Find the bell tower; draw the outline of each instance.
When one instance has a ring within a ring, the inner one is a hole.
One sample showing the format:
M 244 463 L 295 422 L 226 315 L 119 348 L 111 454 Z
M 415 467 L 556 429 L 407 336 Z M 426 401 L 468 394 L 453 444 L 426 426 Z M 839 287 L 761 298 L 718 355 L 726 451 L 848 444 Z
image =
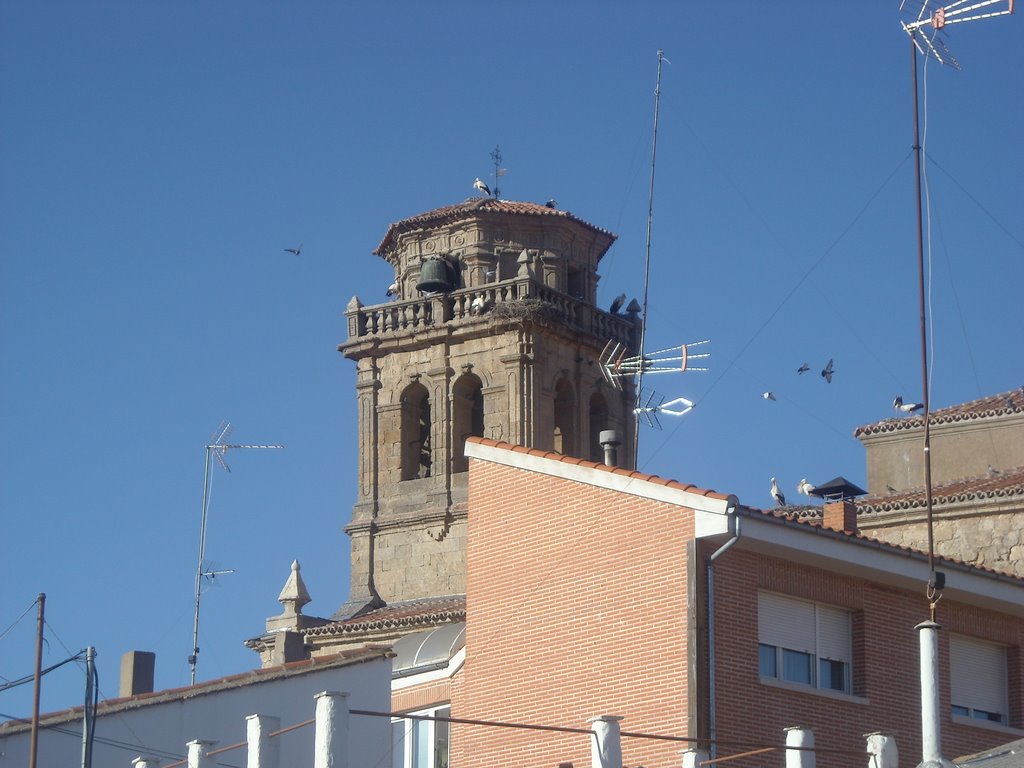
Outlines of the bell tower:
M 356 364 L 359 454 L 357 495 L 347 532 L 351 539 L 350 596 L 333 618 L 349 618 L 376 607 L 420 598 L 464 594 L 467 491 L 465 439 L 472 434 L 601 462 L 600 431 L 621 430 L 627 445 L 632 444 L 634 394 L 628 380 L 620 391 L 605 382 L 598 359 L 609 340 L 637 350 L 640 322 L 635 311 L 623 315 L 601 311 L 595 304 L 599 262 L 616 236 L 554 207 L 487 197 L 444 207 L 391 224 L 375 253 L 394 268 L 393 301 L 366 307 L 354 296 L 346 308 L 348 339 L 337 348 Z

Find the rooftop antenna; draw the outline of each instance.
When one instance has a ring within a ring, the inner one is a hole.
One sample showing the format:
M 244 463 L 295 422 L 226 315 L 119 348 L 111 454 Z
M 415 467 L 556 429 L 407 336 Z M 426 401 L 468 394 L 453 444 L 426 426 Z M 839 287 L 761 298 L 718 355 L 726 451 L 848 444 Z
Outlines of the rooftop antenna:
M 929 575 L 926 593 L 929 604 L 929 619 L 915 626 L 919 633 L 921 696 L 922 759 L 919 768 L 952 768 L 952 763 L 942 757 L 940 728 L 942 719 L 939 680 L 938 625 L 935 620 L 936 608 L 945 585 L 944 574 L 936 572 L 934 560 L 933 513 L 931 471 L 929 412 L 930 408 L 929 388 L 922 204 L 922 169 L 918 102 L 917 53 L 959 70 L 959 64 L 946 47 L 942 38 L 946 25 L 1010 14 L 1013 10 L 1013 0 L 981 0 L 968 4 L 969 0 L 960 0 L 931 10 L 928 0 L 922 0 L 912 21 L 900 21 L 911 42 L 915 171 L 918 272 L 922 387 L 923 457 L 928 544 Z M 900 4 L 903 11 L 906 3 Z
M 233 428 L 229 422 L 222 421 L 211 437 L 210 441 L 205 447 L 204 479 L 198 561 L 195 580 L 194 618 L 193 633 L 193 649 L 188 658 L 191 670 L 191 684 L 195 685 L 197 661 L 199 650 L 198 640 L 201 598 L 203 579 L 212 579 L 219 575 L 233 572 L 233 570 L 211 570 L 205 562 L 206 531 L 212 482 L 211 469 L 211 455 L 222 468 L 230 474 L 230 469 L 225 460 L 225 455 L 229 449 L 281 449 L 284 445 L 276 444 L 232 444 L 228 442 Z
M 500 166 L 503 160 L 500 149 L 500 145 L 496 145 L 494 149 L 490 154 L 495 169 L 494 174 L 495 180 L 492 195 L 495 199 L 499 199 L 501 191 L 498 186 L 499 179 L 505 175 L 507 169 Z

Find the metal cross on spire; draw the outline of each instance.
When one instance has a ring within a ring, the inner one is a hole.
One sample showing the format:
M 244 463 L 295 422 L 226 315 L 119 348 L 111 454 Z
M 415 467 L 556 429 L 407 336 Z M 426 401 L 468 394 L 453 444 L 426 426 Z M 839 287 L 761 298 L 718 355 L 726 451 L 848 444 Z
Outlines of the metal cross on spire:
M 499 179 L 505 175 L 506 169 L 500 165 L 503 160 L 500 148 L 500 145 L 496 145 L 490 156 L 494 165 L 494 187 L 492 191 L 492 198 L 499 199 L 501 190 L 498 187 Z

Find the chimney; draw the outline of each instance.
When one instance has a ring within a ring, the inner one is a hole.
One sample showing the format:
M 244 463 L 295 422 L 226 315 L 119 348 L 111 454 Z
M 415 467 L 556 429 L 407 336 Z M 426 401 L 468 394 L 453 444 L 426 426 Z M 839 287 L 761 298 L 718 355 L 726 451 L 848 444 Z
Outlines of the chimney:
M 614 467 L 618 465 L 618 453 L 617 448 L 623 443 L 623 437 L 621 432 L 614 430 L 602 430 L 599 434 L 599 442 L 604 450 L 604 465 Z
M 122 655 L 119 692 L 119 697 L 129 697 L 139 694 L 154 692 L 155 653 L 143 651 L 129 651 Z
M 823 506 L 822 524 L 826 527 L 852 534 L 858 533 L 857 510 L 855 502 L 847 497 L 839 500 L 826 502 Z

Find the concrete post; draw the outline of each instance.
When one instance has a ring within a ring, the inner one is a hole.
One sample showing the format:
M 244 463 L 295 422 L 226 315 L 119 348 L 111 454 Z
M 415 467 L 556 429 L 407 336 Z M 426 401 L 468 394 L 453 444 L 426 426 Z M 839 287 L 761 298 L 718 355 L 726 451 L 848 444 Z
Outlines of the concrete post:
M 151 756 L 137 756 L 132 762 L 133 768 L 159 768 L 160 759 Z
M 207 756 L 210 747 L 217 742 L 210 740 L 195 740 L 187 743 L 187 768 L 214 768 L 214 762 Z
M 314 768 L 348 768 L 348 746 L 349 712 L 346 693 L 324 691 L 315 695 L 315 725 Z
M 804 748 L 806 749 L 786 749 L 785 768 L 816 768 L 815 753 L 809 749 L 815 746 L 813 730 L 807 727 L 798 726 L 784 729 L 786 734 L 786 746 Z
M 941 750 L 941 726 L 939 679 L 938 642 L 939 625 L 932 621 L 925 621 L 915 627 L 919 633 L 921 692 L 922 738 L 922 762 L 918 765 L 928 768 L 935 766 L 952 766 L 953 764 L 942 757 Z
M 682 764 L 682 768 L 701 768 L 701 763 L 709 759 L 709 754 L 706 750 L 695 748 L 689 748 L 681 751 Z
M 619 722 L 623 717 L 608 715 L 594 717 L 589 719 L 594 735 L 591 752 L 592 760 L 592 768 L 622 768 L 622 761 Z
M 280 758 L 280 739 L 271 739 L 268 734 L 280 729 L 280 718 L 255 714 L 246 717 L 247 751 L 247 768 L 279 768 Z
M 868 763 L 868 768 L 898 768 L 898 752 L 895 737 L 891 734 L 880 732 L 865 734 L 866 743 L 866 751 L 869 756 Z

